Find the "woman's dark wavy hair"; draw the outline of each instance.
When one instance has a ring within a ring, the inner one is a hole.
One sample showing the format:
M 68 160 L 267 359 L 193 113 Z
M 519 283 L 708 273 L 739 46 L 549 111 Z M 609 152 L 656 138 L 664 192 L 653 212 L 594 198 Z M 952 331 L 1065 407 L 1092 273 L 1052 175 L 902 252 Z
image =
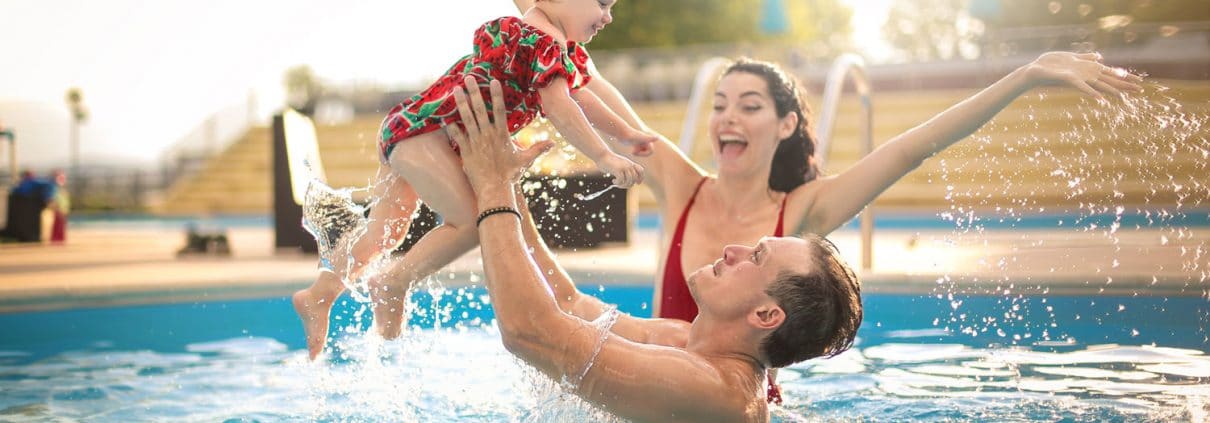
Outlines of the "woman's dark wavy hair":
M 780 192 L 789 192 L 801 185 L 817 178 L 820 174 L 815 156 L 817 143 L 810 124 L 811 113 L 799 81 L 793 76 L 785 72 L 775 64 L 746 58 L 741 58 L 726 69 L 723 76 L 738 72 L 748 73 L 762 78 L 766 83 L 773 100 L 778 118 L 784 118 L 790 113 L 796 113 L 798 120 L 797 126 L 790 136 L 780 141 L 773 158 L 769 182 L 770 189 Z

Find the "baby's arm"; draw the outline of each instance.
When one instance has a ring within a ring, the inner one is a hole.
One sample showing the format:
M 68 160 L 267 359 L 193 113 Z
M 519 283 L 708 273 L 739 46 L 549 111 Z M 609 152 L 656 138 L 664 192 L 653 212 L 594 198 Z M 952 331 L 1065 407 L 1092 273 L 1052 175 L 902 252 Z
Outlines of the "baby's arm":
M 544 87 L 538 89 L 543 109 L 547 112 L 547 116 L 554 125 L 569 142 L 592 160 L 605 172 L 614 176 L 614 184 L 624 188 L 630 187 L 642 181 L 642 167 L 609 149 L 601 138 L 592 128 L 583 111 L 572 98 L 568 90 L 566 82 L 561 78 L 557 78 Z
M 576 100 L 585 114 L 589 122 L 598 130 L 622 144 L 634 147 L 634 154 L 638 156 L 646 156 L 651 154 L 652 143 L 658 141 L 657 136 L 641 131 L 631 126 L 619 115 L 602 101 L 592 90 L 582 89 L 571 94 L 572 98 Z

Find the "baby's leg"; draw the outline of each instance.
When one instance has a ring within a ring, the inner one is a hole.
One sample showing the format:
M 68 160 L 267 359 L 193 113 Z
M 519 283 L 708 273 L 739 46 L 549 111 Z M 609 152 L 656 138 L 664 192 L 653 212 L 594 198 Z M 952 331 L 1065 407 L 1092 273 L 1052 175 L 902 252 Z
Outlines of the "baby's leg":
M 356 278 L 367 264 L 383 253 L 394 249 L 406 234 L 410 224 L 411 217 L 417 206 L 417 194 L 405 180 L 394 175 L 387 166 L 381 166 L 376 177 L 372 195 L 376 202 L 371 209 L 365 233 L 355 240 L 346 240 L 336 247 L 336 252 L 331 259 L 334 271 L 321 270 L 313 285 L 297 292 L 292 297 L 294 308 L 302 320 L 309 355 L 312 360 L 322 351 L 327 337 L 330 311 L 333 304 L 345 288 L 342 279 L 351 280 Z
M 444 129 L 409 139 L 397 145 L 390 158 L 391 167 L 397 174 L 406 178 L 427 205 L 442 217 L 443 223 L 425 235 L 404 255 L 393 262 L 385 273 L 372 279 L 371 294 L 374 298 L 374 320 L 379 334 L 388 339 L 396 338 L 400 335 L 406 293 L 413 283 L 443 267 L 476 245 L 478 240 L 475 225 L 475 197 L 462 169 L 460 160 L 450 147 Z

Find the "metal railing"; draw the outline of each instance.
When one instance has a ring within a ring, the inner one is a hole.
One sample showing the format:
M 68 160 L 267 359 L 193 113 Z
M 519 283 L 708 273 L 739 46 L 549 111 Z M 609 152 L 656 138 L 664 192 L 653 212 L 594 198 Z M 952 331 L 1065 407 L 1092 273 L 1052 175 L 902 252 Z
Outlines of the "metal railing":
M 694 80 L 694 84 L 691 91 L 678 145 L 681 150 L 687 155 L 691 153 L 691 149 L 695 139 L 697 125 L 701 107 L 708 97 L 706 91 L 717 75 L 731 61 L 721 57 L 714 57 L 706 61 L 699 69 Z
M 231 102 L 207 116 L 161 153 L 160 161 L 162 189 L 166 189 L 180 179 L 197 173 L 211 160 L 262 121 L 256 114 L 256 97 L 249 93 L 247 98 L 241 102 Z
M 18 163 L 16 137 L 14 131 L 0 127 L 0 140 L 4 140 L 8 143 L 6 156 L 8 161 L 8 179 L 0 186 L 7 187 L 16 183 L 18 179 Z
M 862 147 L 861 157 L 864 157 L 873 151 L 872 129 L 872 108 L 870 84 L 866 74 L 864 61 L 860 56 L 849 53 L 840 56 L 834 61 L 827 76 L 821 113 L 818 121 L 817 134 L 819 138 L 817 152 L 821 169 L 825 166 L 830 155 L 830 149 L 841 95 L 846 79 L 851 79 L 856 92 L 860 100 L 862 111 L 861 141 Z M 872 270 L 872 259 L 873 207 L 871 202 L 859 215 L 862 251 L 861 265 L 863 270 Z
M 817 150 L 820 168 L 825 165 L 829 155 L 833 129 L 845 80 L 850 76 L 861 103 L 863 123 L 862 127 L 863 157 L 873 151 L 872 130 L 872 108 L 870 84 L 865 72 L 865 65 L 862 58 L 854 54 L 843 54 L 834 61 L 826 79 L 825 95 L 817 133 L 819 137 Z M 708 60 L 700 67 L 696 75 L 678 145 L 685 154 L 690 154 L 696 138 L 696 131 L 701 108 L 707 97 L 706 91 L 717 75 L 729 62 L 727 59 L 716 57 Z M 872 268 L 872 249 L 873 217 L 872 206 L 867 206 L 860 214 L 860 225 L 862 249 L 862 269 L 867 271 Z

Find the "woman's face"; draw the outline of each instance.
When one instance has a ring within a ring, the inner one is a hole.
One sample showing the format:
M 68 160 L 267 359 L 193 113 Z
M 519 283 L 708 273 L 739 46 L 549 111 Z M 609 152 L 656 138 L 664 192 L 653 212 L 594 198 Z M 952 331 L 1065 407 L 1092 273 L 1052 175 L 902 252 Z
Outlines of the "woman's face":
M 713 106 L 708 128 L 708 134 L 713 144 L 713 150 L 720 174 L 732 174 L 767 173 L 779 142 L 792 134 L 797 117 L 791 112 L 783 118 L 778 117 L 774 101 L 763 78 L 753 74 L 740 71 L 725 75 L 720 81 L 713 99 Z

